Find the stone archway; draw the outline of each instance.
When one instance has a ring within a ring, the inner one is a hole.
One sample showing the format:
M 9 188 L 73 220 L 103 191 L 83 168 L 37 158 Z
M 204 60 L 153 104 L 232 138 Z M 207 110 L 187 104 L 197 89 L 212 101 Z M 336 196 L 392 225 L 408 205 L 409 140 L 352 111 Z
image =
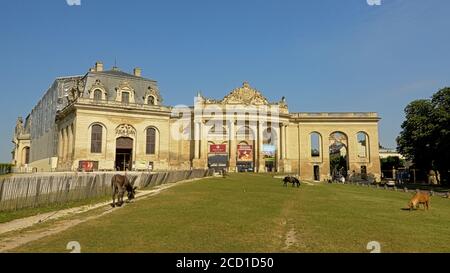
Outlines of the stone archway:
M 348 137 L 344 132 L 337 131 L 330 134 L 329 141 L 329 149 L 330 171 L 330 175 L 333 180 L 339 180 L 343 178 L 341 177 L 347 178 L 349 168 L 348 141 Z

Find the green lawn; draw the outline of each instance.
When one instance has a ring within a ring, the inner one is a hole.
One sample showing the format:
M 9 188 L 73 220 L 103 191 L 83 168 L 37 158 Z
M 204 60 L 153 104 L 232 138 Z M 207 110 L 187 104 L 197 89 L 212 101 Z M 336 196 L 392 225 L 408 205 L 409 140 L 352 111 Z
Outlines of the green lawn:
M 104 196 L 102 197 L 98 197 L 85 200 L 75 201 L 68 202 L 64 204 L 53 204 L 43 205 L 33 208 L 25 208 L 16 210 L 4 211 L 0 211 L 0 224 L 15 220 L 40 214 L 62 210 L 82 206 L 87 205 L 91 205 L 96 204 L 100 202 L 104 202 L 110 199 L 109 194 L 108 197 Z
M 313 186 L 302 185 L 300 189 L 282 186 L 280 179 L 273 179 L 268 175 L 231 175 L 227 178 L 213 178 L 176 186 L 158 195 L 128 205 L 108 215 L 72 228 L 64 232 L 32 243 L 16 250 L 18 252 L 68 252 L 64 249 L 69 241 L 79 241 L 83 252 L 368 252 L 365 247 L 369 241 L 379 241 L 383 252 L 450 252 L 450 200 L 437 197 L 433 197 L 430 211 L 426 212 L 422 210 L 410 212 L 403 210 L 412 194 L 348 185 L 333 185 L 325 184 Z

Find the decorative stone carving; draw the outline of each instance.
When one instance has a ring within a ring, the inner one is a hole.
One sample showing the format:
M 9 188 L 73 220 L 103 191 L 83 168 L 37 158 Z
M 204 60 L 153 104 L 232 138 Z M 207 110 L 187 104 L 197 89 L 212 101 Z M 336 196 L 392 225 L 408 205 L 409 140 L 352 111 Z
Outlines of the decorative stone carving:
M 236 104 L 257 105 L 268 105 L 269 103 L 267 99 L 257 90 L 251 87 L 248 82 L 244 82 L 242 87 L 238 88 L 234 90 L 222 100 L 222 104 Z
M 92 84 L 92 85 L 90 89 L 89 88 L 89 93 L 92 93 L 94 90 L 99 89 L 106 94 L 106 89 L 102 82 L 98 79 Z
M 134 90 L 130 84 L 127 80 L 123 80 L 125 81 L 122 81 L 119 85 L 118 89 L 123 90 L 121 89 L 128 90 Z
M 116 136 L 119 137 L 132 137 L 136 136 L 136 131 L 134 127 L 128 124 L 121 124 L 123 125 L 119 125 L 116 129 Z
M 22 117 L 18 117 L 16 124 L 15 133 L 16 137 L 17 136 L 23 133 L 24 132 L 24 128 L 23 119 Z
M 146 104 L 157 105 L 159 105 L 161 101 L 162 101 L 160 96 L 159 91 L 151 86 L 149 86 L 148 89 L 145 94 L 143 98 Z M 152 99 L 154 99 L 154 101 L 155 102 L 151 103 L 148 101 Z

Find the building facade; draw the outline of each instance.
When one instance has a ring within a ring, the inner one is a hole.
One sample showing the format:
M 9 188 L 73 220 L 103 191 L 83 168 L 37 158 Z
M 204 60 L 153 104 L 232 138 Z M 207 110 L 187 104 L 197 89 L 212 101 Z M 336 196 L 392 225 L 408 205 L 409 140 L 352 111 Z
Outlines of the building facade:
M 104 71 L 102 63 L 97 63 L 86 75 L 58 78 L 25 120 L 18 119 L 13 140 L 14 145 L 13 160 L 17 171 L 136 170 L 176 170 L 196 168 L 225 168 L 230 171 L 297 173 L 303 179 L 321 181 L 340 175 L 359 174 L 380 179 L 378 128 L 379 116 L 375 113 L 290 113 L 284 96 L 279 102 L 270 102 L 247 82 L 219 100 L 206 98 L 200 93 L 196 95 L 194 105 L 182 108 L 165 106 L 156 81 L 142 77 L 140 68 L 136 68 L 132 75 L 115 68 Z

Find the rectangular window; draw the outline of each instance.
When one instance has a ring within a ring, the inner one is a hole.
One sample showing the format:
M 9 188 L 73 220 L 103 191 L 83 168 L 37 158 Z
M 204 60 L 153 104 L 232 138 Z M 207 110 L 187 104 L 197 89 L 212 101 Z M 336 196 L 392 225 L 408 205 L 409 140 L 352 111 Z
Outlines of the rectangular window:
M 154 155 L 155 154 L 156 142 L 156 130 L 153 128 L 149 128 L 148 130 L 147 128 L 146 145 L 146 154 Z
M 95 125 L 92 127 L 91 138 L 91 153 L 101 153 L 102 151 L 102 127 L 99 125 Z
M 127 104 L 129 103 L 129 98 L 130 94 L 127 92 L 123 92 L 122 95 L 122 103 Z

